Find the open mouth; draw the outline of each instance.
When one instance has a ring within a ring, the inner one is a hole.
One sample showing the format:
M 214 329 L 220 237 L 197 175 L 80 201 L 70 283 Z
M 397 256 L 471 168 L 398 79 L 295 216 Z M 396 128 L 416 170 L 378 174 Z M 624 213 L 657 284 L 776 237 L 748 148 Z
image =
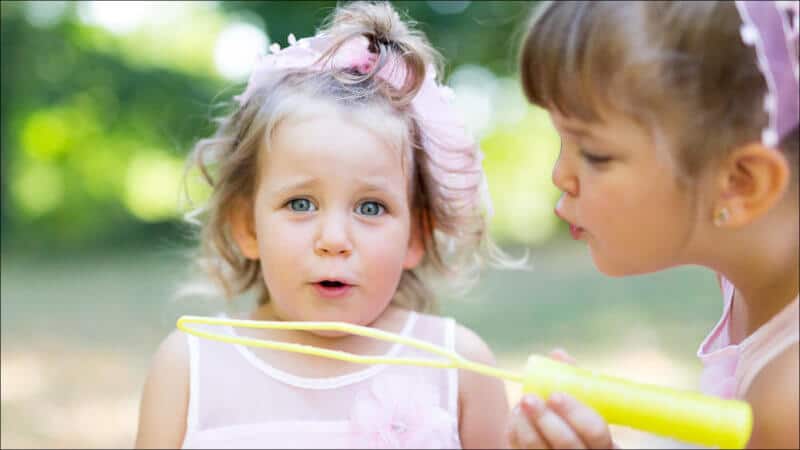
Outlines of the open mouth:
M 322 280 L 313 284 L 315 289 L 320 296 L 327 298 L 335 298 L 342 297 L 348 294 L 353 287 L 354 286 L 338 280 Z

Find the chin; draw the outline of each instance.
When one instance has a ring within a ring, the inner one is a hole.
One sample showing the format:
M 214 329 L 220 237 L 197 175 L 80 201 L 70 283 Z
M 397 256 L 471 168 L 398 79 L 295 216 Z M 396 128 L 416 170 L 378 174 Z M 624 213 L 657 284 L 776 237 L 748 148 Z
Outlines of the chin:
M 356 318 L 338 317 L 329 317 L 324 319 L 314 319 L 314 321 L 319 321 L 326 322 L 328 321 L 345 323 L 356 326 L 369 327 L 372 321 L 360 320 Z M 308 332 L 320 337 L 331 339 L 340 338 L 350 336 L 354 336 L 355 334 L 344 331 L 328 330 L 308 330 Z
M 624 264 L 599 258 L 592 252 L 592 257 L 594 265 L 598 271 L 607 276 L 615 278 L 651 273 L 658 270 L 657 268 L 652 268 L 647 266 L 641 265 L 636 266 L 629 263 Z
M 308 330 L 308 332 L 314 335 L 325 338 L 331 339 L 340 338 L 348 336 L 351 336 L 351 333 L 339 331 L 332 331 L 312 330 Z

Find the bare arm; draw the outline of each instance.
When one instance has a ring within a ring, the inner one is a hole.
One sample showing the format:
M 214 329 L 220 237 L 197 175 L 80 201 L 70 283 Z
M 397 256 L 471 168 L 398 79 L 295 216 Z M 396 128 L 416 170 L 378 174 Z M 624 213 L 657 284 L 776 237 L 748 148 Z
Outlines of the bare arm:
M 504 383 L 500 380 L 471 372 L 460 370 L 459 375 L 459 426 L 461 443 L 464 448 L 509 448 L 505 433 L 509 412 L 509 406 Z M 496 365 L 494 357 L 491 351 L 481 338 L 471 331 L 459 325 L 456 331 L 456 349 L 458 353 L 468 359 L 492 366 Z
M 800 435 L 798 429 L 800 425 L 798 418 L 800 413 L 798 381 L 800 377 L 798 358 L 799 344 L 794 344 L 784 351 L 769 363 L 756 377 L 748 391 L 746 399 L 752 406 L 754 418 L 753 432 L 748 447 L 753 448 L 800 448 Z
M 139 423 L 135 445 L 136 448 L 181 448 L 185 433 L 189 394 L 189 360 L 188 349 L 185 334 L 174 330 L 162 343 L 153 358 L 144 387 L 140 405 Z

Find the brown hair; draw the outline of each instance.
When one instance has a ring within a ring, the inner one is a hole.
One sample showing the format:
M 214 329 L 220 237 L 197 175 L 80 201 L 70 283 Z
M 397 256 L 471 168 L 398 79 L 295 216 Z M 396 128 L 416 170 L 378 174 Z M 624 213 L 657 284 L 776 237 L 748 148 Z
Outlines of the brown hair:
M 754 49 L 741 41 L 739 29 L 742 23 L 733 1 L 616 2 L 590 1 L 586 2 L 547 2 L 535 11 L 522 45 L 520 56 L 521 79 L 525 94 L 532 103 L 547 108 L 555 108 L 562 114 L 589 121 L 601 120 L 603 110 L 615 110 L 635 119 L 644 127 L 661 137 L 666 135 L 683 179 L 687 179 L 704 167 L 706 163 L 749 141 L 759 140 L 768 118 L 762 106 L 767 84 L 758 68 Z M 796 167 L 798 157 L 798 132 L 796 128 L 780 142 L 780 147 Z M 793 170 L 796 183 L 797 170 Z
M 384 115 L 387 120 L 369 120 L 370 124 L 383 134 L 392 133 L 403 150 L 404 168 L 410 180 L 410 206 L 423 232 L 426 255 L 418 268 L 404 271 L 394 301 L 406 307 L 421 310 L 433 310 L 433 296 L 424 278 L 432 274 L 445 275 L 456 285 L 466 286 L 476 279 L 478 266 L 486 252 L 491 261 L 502 261 L 502 255 L 489 240 L 484 217 L 477 211 L 460 215 L 447 205 L 436 180 L 431 174 L 429 158 L 424 158 L 417 122 L 408 106 L 424 80 L 426 67 L 441 67 L 440 57 L 420 33 L 409 26 L 388 3 L 355 2 L 337 8 L 326 26 L 321 31 L 333 37 L 332 48 L 321 57 L 329 59 L 346 40 L 359 36 L 369 38 L 371 50 L 379 54 L 378 65 L 369 73 L 363 75 L 345 70 L 335 71 L 292 70 L 282 72 L 263 82 L 247 102 L 223 119 L 215 135 L 196 144 L 190 156 L 189 168 L 198 167 L 212 192 L 206 205 L 189 216 L 190 220 L 202 216 L 204 220 L 194 222 L 201 225 L 200 250 L 196 261 L 216 287 L 220 287 L 227 298 L 252 290 L 258 291 L 259 302 L 263 304 L 270 299 L 262 278 L 260 261 L 244 258 L 233 239 L 228 224 L 231 209 L 238 199 L 252 200 L 258 180 L 258 167 L 265 135 L 267 152 L 270 138 L 279 123 L 323 102 L 333 103 L 344 112 L 372 111 Z M 406 81 L 402 89 L 395 89 L 374 75 L 392 55 L 403 57 L 408 69 Z M 184 291 L 196 292 L 197 282 Z

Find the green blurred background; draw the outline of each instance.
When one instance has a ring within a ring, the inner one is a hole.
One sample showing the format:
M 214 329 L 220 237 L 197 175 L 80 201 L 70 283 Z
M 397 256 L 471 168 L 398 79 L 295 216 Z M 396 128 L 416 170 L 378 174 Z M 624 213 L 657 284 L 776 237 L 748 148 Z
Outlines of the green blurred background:
M 211 119 L 225 111 L 231 96 L 241 92 L 255 56 L 275 41 L 284 47 L 288 33 L 309 37 L 336 2 L 118 2 L 4 1 L 0 3 L 2 60 L 0 223 L 2 227 L 2 447 L 132 447 L 141 388 L 151 354 L 180 314 L 210 313 L 225 306 L 221 300 L 173 300 L 176 285 L 187 275 L 191 232 L 181 221 L 180 184 L 184 158 L 193 141 L 212 132 Z M 454 89 L 470 128 L 481 141 L 495 210 L 493 237 L 513 254 L 529 251 L 533 268 L 531 272 L 487 272 L 480 285 L 463 298 L 443 298 L 442 310 L 477 331 L 495 349 L 501 366 L 520 370 L 527 354 L 564 346 L 587 367 L 624 377 L 672 386 L 694 388 L 699 368 L 693 351 L 719 314 L 720 302 L 712 273 L 693 267 L 625 279 L 609 279 L 595 272 L 585 248 L 571 239 L 551 212 L 558 196 L 549 176 L 559 141 L 544 112 L 527 105 L 517 83 L 516 48 L 533 2 L 422 1 L 393 3 L 412 18 L 447 59 L 445 79 Z M 614 428 L 621 445 L 656 446 L 658 441 L 627 429 Z M 508 386 L 513 401 L 520 394 L 514 386 Z M 233 306 L 247 308 L 247 298 Z

